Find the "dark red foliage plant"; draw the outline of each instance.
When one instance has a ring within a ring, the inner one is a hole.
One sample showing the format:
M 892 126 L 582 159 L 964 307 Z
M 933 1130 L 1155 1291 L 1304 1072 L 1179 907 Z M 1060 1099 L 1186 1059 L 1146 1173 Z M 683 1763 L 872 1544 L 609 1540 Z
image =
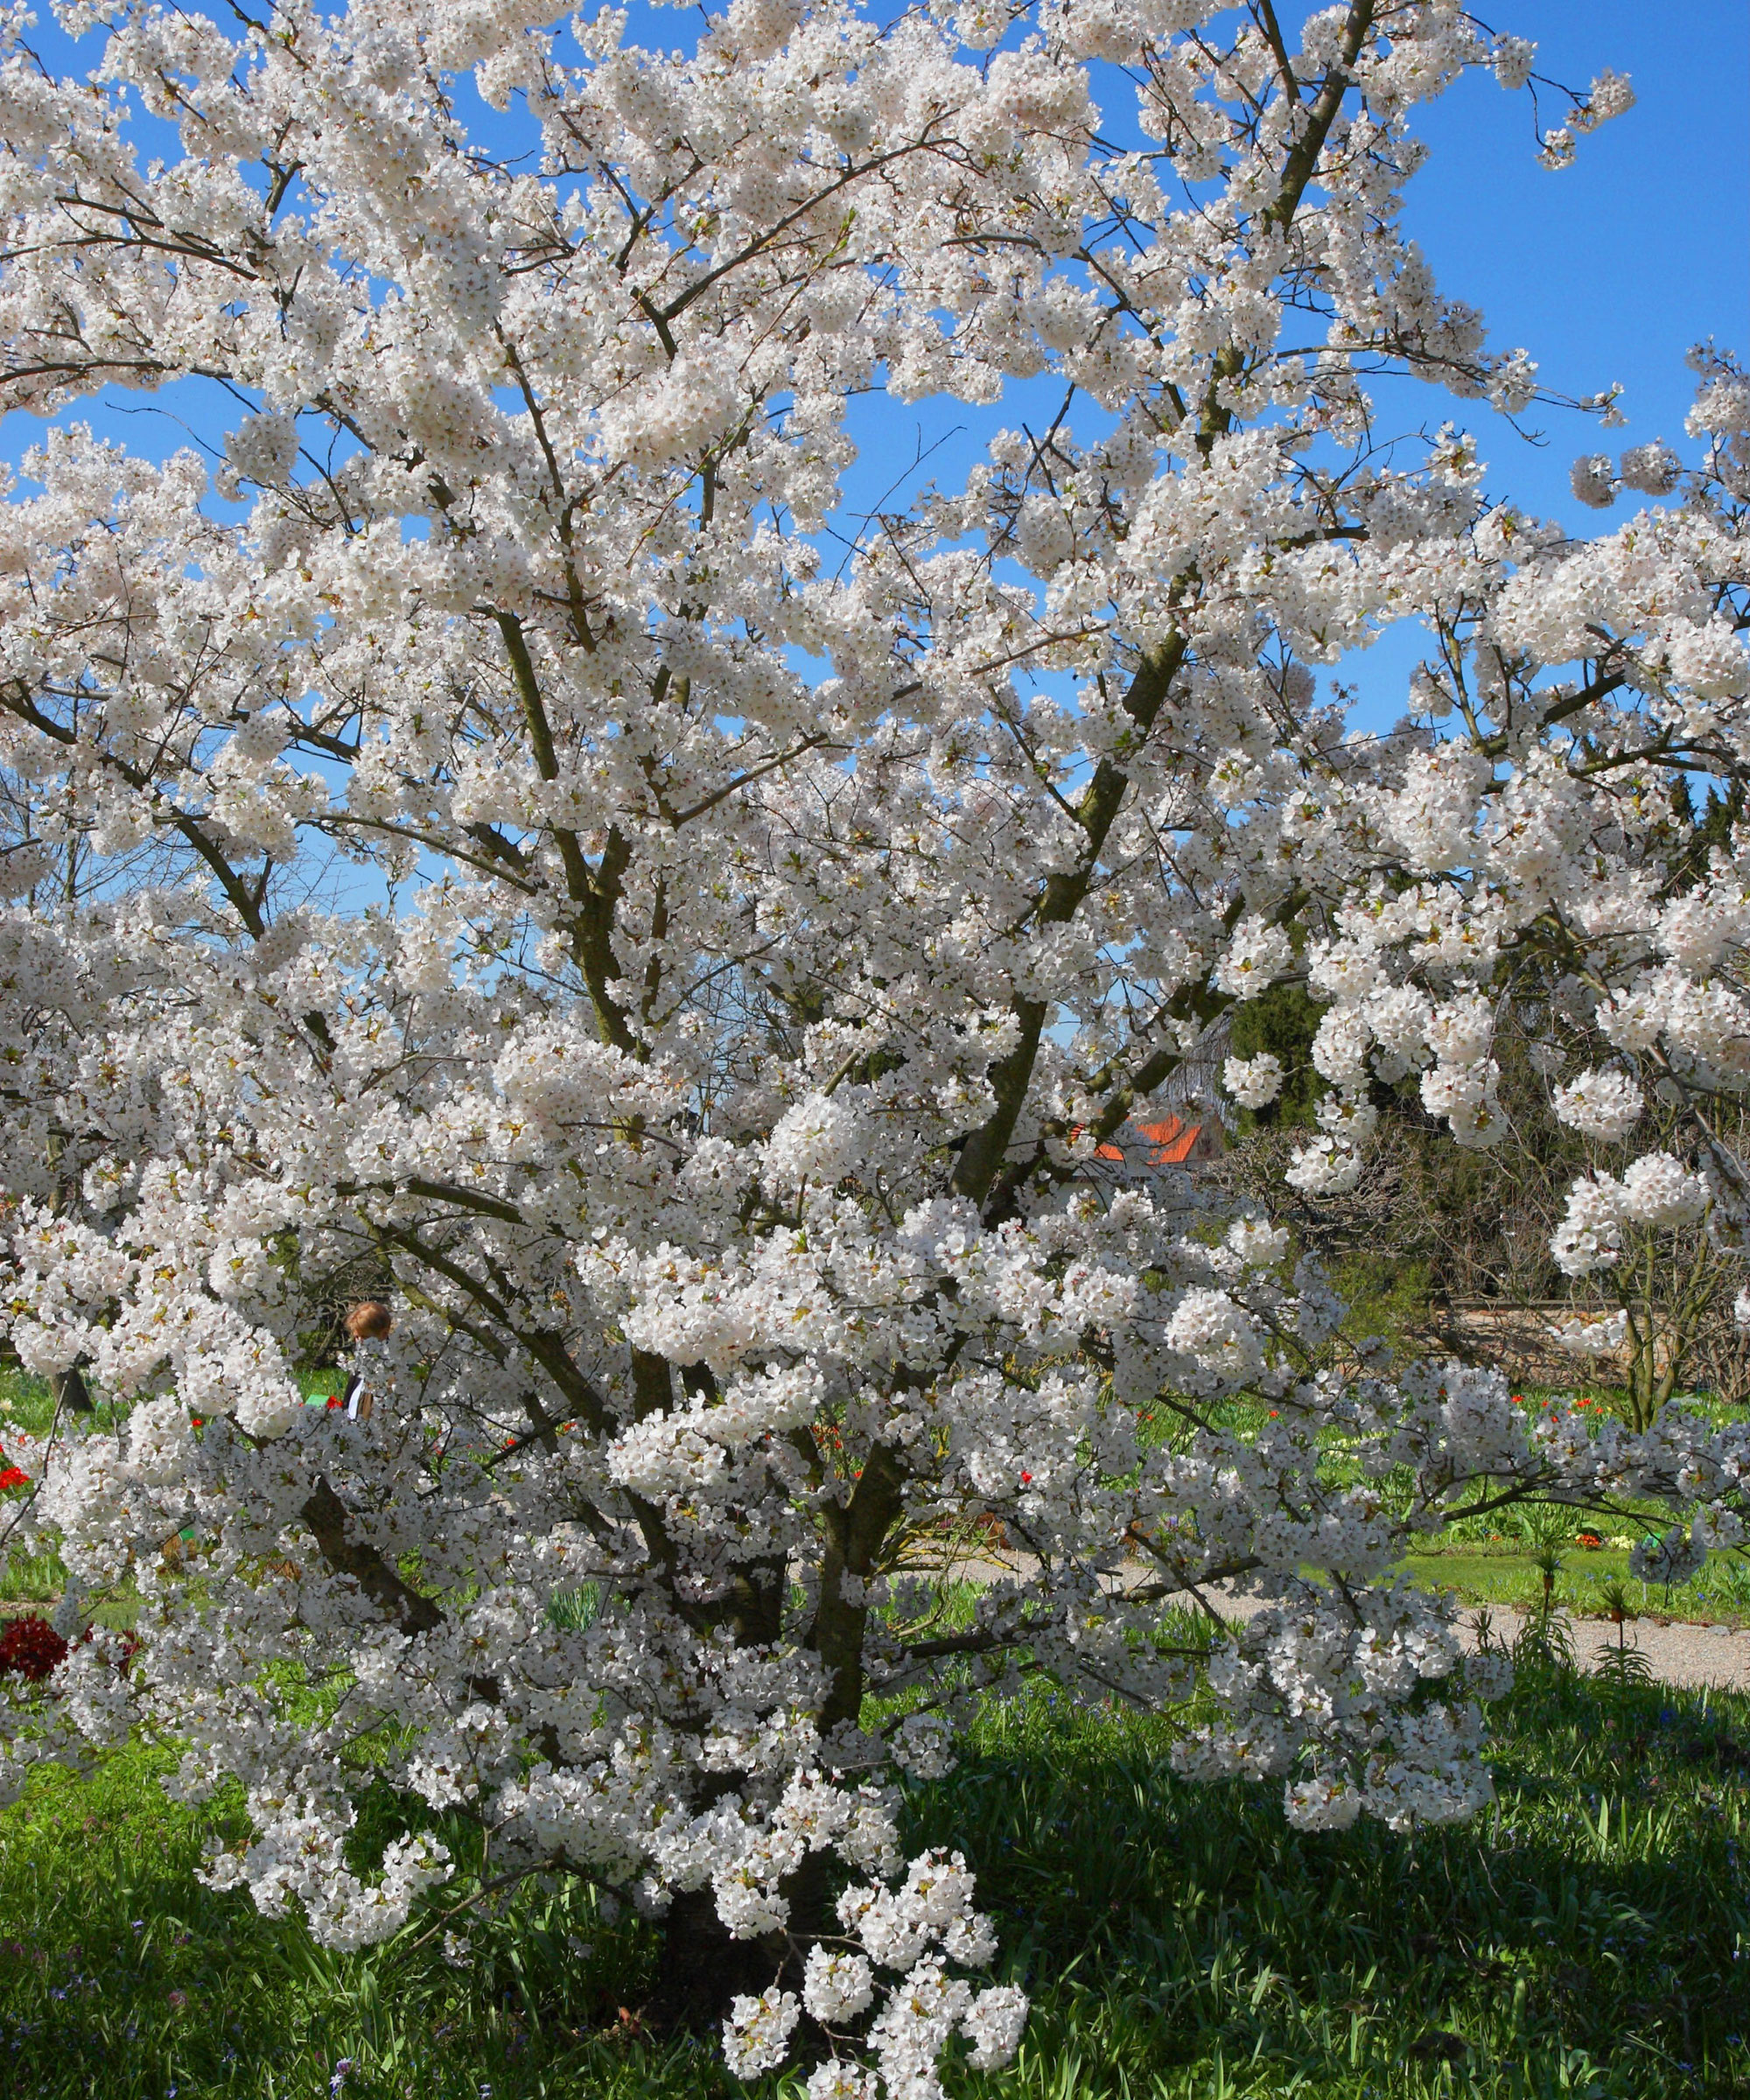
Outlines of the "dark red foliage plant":
M 66 1656 L 71 1645 L 85 1646 L 94 1639 L 96 1629 L 88 1626 L 72 1645 L 41 1615 L 27 1613 L 0 1626 L 0 1672 L 11 1670 L 35 1683 L 46 1680 Z M 115 1659 L 117 1668 L 124 1671 L 141 1645 L 137 1636 L 130 1630 L 121 1633 Z
M 14 1670 L 34 1682 L 46 1678 L 66 1656 L 69 1644 L 46 1619 L 37 1614 L 28 1614 L 11 1619 L 0 1632 L 0 1670 Z

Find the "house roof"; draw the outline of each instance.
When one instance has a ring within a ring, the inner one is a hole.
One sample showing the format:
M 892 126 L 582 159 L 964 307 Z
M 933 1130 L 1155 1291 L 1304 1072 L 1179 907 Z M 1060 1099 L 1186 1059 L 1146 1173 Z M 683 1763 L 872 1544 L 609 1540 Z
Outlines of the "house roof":
M 1190 1124 L 1173 1115 L 1161 1122 L 1129 1126 L 1147 1145 L 1141 1162 L 1149 1168 L 1186 1165 L 1191 1158 L 1204 1128 L 1201 1122 Z M 1121 1147 L 1109 1143 L 1098 1147 L 1099 1158 L 1123 1163 L 1127 1156 Z

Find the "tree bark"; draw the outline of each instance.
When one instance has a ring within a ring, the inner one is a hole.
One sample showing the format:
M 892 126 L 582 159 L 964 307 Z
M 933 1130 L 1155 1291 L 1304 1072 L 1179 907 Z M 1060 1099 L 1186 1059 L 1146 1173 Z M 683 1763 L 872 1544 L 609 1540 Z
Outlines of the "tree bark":
M 718 1918 L 713 1893 L 708 1888 L 676 1894 L 662 1925 L 662 1950 L 654 1986 L 642 2012 L 647 2026 L 658 2034 L 711 2032 L 727 2015 L 737 1995 L 759 1995 L 778 1980 L 786 1963 L 788 1946 L 781 1936 L 757 1940 L 734 1940 Z
M 718 1915 L 714 1894 L 709 1888 L 676 1894 L 663 1922 L 662 1950 L 653 1989 L 642 2012 L 646 2024 L 655 2034 L 714 2032 L 729 2013 L 732 1999 L 738 1995 L 758 1996 L 775 1984 L 799 1989 L 808 1948 L 825 1928 L 831 1875 L 826 1854 L 810 1854 L 782 1886 L 791 1909 L 788 1929 L 751 1940 L 732 1938 Z

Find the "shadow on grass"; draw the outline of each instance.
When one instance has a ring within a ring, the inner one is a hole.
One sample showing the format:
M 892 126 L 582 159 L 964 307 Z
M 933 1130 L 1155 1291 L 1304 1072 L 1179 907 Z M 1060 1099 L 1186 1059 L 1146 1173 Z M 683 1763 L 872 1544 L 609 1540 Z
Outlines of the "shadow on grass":
M 1750 1891 L 1745 1859 L 1750 1700 L 1609 1687 L 1555 1671 L 1521 1690 L 1497 1716 L 1498 1808 L 1472 1827 L 1395 1835 L 1373 1826 L 1306 1838 L 1285 1830 L 1272 1788 L 1184 1786 L 1170 1775 L 1161 1725 L 1068 1711 L 1044 1694 L 992 1712 L 963 1766 L 911 1799 L 915 1838 L 964 1849 L 1000 1925 L 1004 1963 L 1035 1995 L 1022 2060 L 1000 2076 L 950 2070 L 950 2091 L 1039 2100 L 1288 2095 L 1652 2100 L 1750 2096 Z M 473 1967 L 451 1968 L 435 1940 L 339 1956 L 315 1948 L 296 1922 L 261 1919 L 244 1898 L 206 1893 L 192 1879 L 205 1841 L 239 1835 L 234 1821 L 167 1808 L 153 1778 L 162 1761 L 139 1748 L 113 1755 L 88 1782 L 45 1772 L 0 1822 L 0 2089 L 11 2096 L 294 2100 L 520 2100 L 522 2096 L 705 2100 L 740 2092 L 710 2043 L 654 2048 L 620 2012 L 638 2006 L 650 1945 L 636 1923 L 605 1921 L 590 1898 L 568 1891 L 527 1897 L 486 1924 Z M 388 1798 L 368 1804 L 366 1824 L 386 1826 L 397 1812 Z
M 1020 2092 L 1099 2094 L 1244 2092 L 1750 2095 L 1750 1888 L 1744 1859 L 1750 1701 L 1611 1686 L 1553 1671 L 1497 1713 L 1497 1809 L 1472 1826 L 1396 1835 L 1374 1825 L 1308 1837 L 1287 1830 L 1270 1790 L 1240 1783 L 1200 1789 L 1178 1784 L 1163 1768 L 1158 1729 L 1106 1718 L 1060 1722 L 1042 1700 L 1011 1712 L 988 1732 L 986 1754 L 927 1791 L 916 1818 L 928 1840 L 959 1843 L 979 1870 L 981 1898 L 998 1914 L 1005 1954 L 1036 1996 Z

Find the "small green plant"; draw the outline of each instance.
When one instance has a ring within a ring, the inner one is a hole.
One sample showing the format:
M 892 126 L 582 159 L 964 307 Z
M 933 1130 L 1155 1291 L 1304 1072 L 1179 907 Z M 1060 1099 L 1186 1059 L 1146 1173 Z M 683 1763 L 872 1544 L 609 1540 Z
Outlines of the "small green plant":
M 1552 1543 L 1544 1543 L 1534 1557 L 1534 1564 L 1540 1575 L 1543 1587 L 1542 1613 L 1546 1620 L 1553 1611 L 1555 1582 L 1564 1565 L 1562 1557 Z
M 554 1624 L 564 1631 L 579 1632 L 587 1630 L 599 1614 L 603 1602 L 603 1589 L 600 1584 L 591 1582 L 581 1585 L 575 1590 L 556 1593 L 549 1603 L 548 1614 Z
M 1571 1628 L 1565 1618 L 1548 1607 L 1526 1618 L 1510 1649 L 1516 1678 L 1546 1682 L 1576 1669 L 1576 1657 Z
M 1626 1586 L 1620 1580 L 1606 1583 L 1600 1592 L 1606 1614 L 1616 1628 L 1615 1646 L 1600 1662 L 1599 1672 L 1621 1685 L 1650 1681 L 1651 1673 L 1649 1661 L 1638 1646 L 1631 1647 L 1627 1643 L 1627 1626 L 1639 1616 L 1629 1600 Z

